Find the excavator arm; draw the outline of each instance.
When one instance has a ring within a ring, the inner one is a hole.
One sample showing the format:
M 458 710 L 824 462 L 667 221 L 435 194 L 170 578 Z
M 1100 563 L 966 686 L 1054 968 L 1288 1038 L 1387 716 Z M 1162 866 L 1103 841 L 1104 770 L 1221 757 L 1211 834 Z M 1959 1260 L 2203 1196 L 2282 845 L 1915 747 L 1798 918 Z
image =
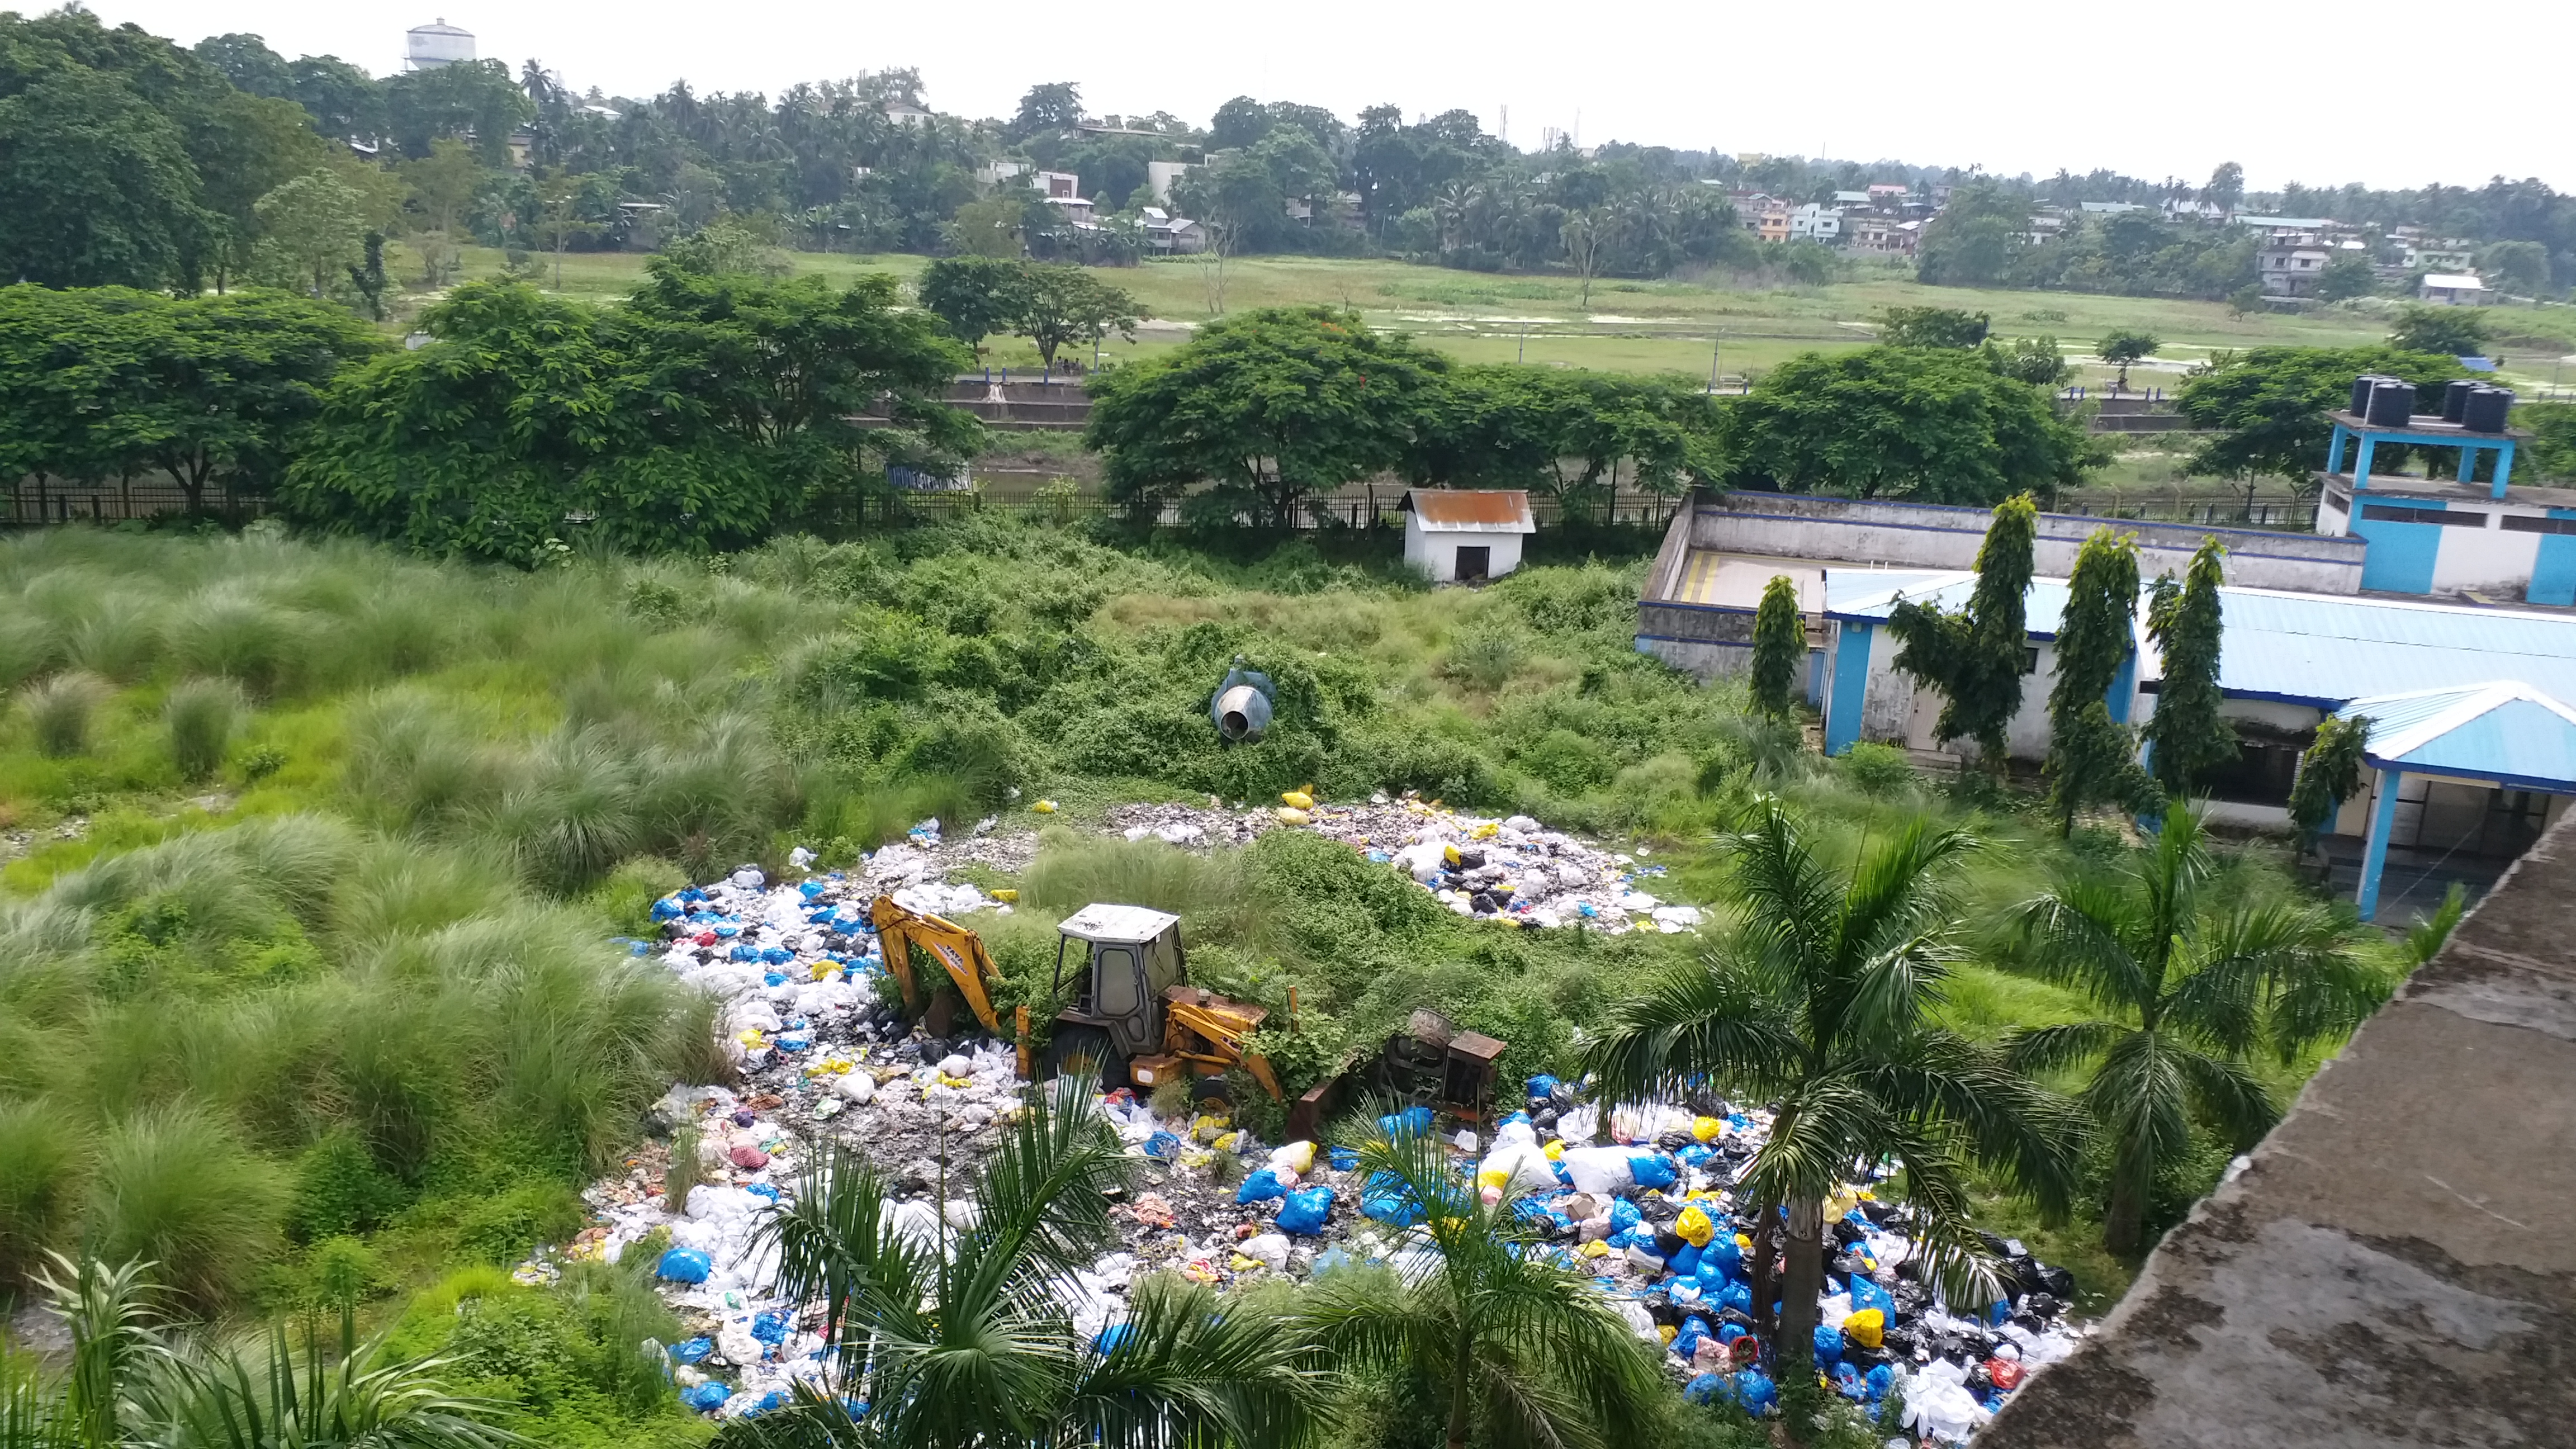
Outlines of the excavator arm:
M 907 1012 L 919 1013 L 923 996 L 912 969 L 911 947 L 918 945 L 941 964 L 984 1029 L 999 1034 L 999 1021 L 988 986 L 1001 978 L 977 932 L 931 913 L 911 911 L 882 894 L 872 903 L 870 918 L 879 938 L 887 969 L 898 983 Z
M 1266 1016 L 1266 1008 L 1236 1002 L 1181 985 L 1166 992 L 1166 1051 L 1172 1056 L 1213 1066 L 1241 1065 L 1276 1101 L 1285 1097 L 1265 1056 L 1246 1049 L 1246 1040 Z

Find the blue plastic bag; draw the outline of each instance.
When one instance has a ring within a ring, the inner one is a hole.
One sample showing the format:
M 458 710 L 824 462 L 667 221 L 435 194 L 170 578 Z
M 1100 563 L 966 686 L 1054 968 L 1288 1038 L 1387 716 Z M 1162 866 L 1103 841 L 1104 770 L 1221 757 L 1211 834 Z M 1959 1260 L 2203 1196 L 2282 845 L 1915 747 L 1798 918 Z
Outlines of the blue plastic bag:
M 1692 1379 L 1684 1389 L 1685 1400 L 1694 1404 L 1709 1404 L 1726 1392 L 1727 1380 L 1723 1375 L 1712 1373 L 1701 1373 Z
M 712 1262 L 708 1254 L 700 1250 L 684 1248 L 673 1248 L 666 1251 L 657 1263 L 656 1275 L 666 1281 L 694 1284 L 704 1283 L 712 1271 Z
M 2000 1326 L 2012 1317 L 2012 1305 L 2008 1300 L 1998 1299 L 1992 1305 L 1987 1316 L 1990 1326 Z
M 1729 1322 L 1720 1325 L 1717 1331 L 1717 1337 L 1720 1343 L 1731 1346 L 1736 1340 L 1745 1336 L 1746 1330 L 1740 1325 Z
M 1684 1358 L 1692 1357 L 1700 1343 L 1711 1336 L 1707 1320 L 1697 1315 L 1693 1315 L 1685 1319 L 1671 1346 L 1672 1353 Z
M 1287 1189 L 1281 1185 L 1272 1169 L 1264 1168 L 1249 1175 L 1239 1187 L 1235 1200 L 1238 1205 L 1278 1199 L 1286 1195 Z
M 1336 1146 L 1327 1148 L 1326 1153 L 1329 1167 L 1336 1171 L 1350 1171 L 1356 1169 L 1359 1161 L 1358 1154 L 1354 1149 Z
M 651 908 L 651 918 L 658 922 L 674 920 L 685 914 L 685 909 L 676 900 L 665 898 L 654 902 Z
M 1608 1220 L 1613 1230 L 1623 1232 L 1637 1226 L 1642 1220 L 1641 1213 L 1633 1202 L 1623 1199 L 1613 1202 L 1608 1215 Z
M 1334 1194 L 1332 1188 L 1319 1186 L 1289 1193 L 1285 1204 L 1274 1220 L 1274 1225 L 1284 1233 L 1313 1236 L 1320 1235 L 1334 1205 Z
M 1848 1399 L 1859 1401 L 1866 1398 L 1866 1383 L 1860 1371 L 1850 1363 L 1839 1363 L 1833 1366 L 1832 1380 L 1837 1393 Z
M 1527 1081 L 1527 1096 L 1533 1099 L 1549 1097 L 1560 1084 L 1559 1079 L 1552 1075 L 1543 1073 L 1529 1077 Z
M 1889 1365 L 1881 1364 L 1871 1368 L 1864 1377 L 1864 1387 L 1867 1400 L 1872 1403 L 1878 1403 L 1890 1392 L 1893 1382 L 1893 1372 Z
M 1702 1251 L 1701 1260 L 1704 1266 L 1713 1264 L 1727 1277 L 1743 1277 L 1742 1251 L 1729 1227 L 1722 1221 L 1710 1242 Z
M 1122 1322 L 1105 1327 L 1095 1339 L 1094 1350 L 1105 1356 L 1113 1351 L 1129 1337 L 1131 1330 L 1129 1324 Z
M 670 1349 L 670 1356 L 677 1363 L 685 1365 L 698 1363 L 711 1355 L 715 1349 L 712 1341 L 704 1337 L 696 1337 L 683 1342 Z
M 1895 1319 L 1895 1304 L 1891 1294 L 1868 1278 L 1854 1273 L 1850 1281 L 1850 1294 L 1854 1311 L 1875 1308 L 1882 1312 L 1891 1324 Z
M 1677 1276 L 1695 1276 L 1701 1260 L 1701 1250 L 1685 1242 L 1684 1246 L 1667 1260 L 1667 1266 L 1670 1272 Z
M 1409 1198 L 1388 1194 L 1363 1196 L 1361 1211 L 1367 1218 L 1397 1227 L 1410 1226 L 1421 1221 L 1423 1216 L 1418 1205 Z
M 1672 1185 L 1678 1179 L 1673 1161 L 1660 1154 L 1631 1154 L 1632 1175 L 1638 1189 L 1658 1189 Z
M 824 882 L 817 880 L 809 880 L 799 884 L 799 894 L 807 901 L 813 901 L 819 898 L 826 888 Z
M 1768 1412 L 1777 1402 L 1777 1388 L 1769 1377 L 1757 1370 L 1747 1369 L 1734 1374 L 1734 1396 L 1737 1402 L 1749 1412 L 1757 1416 Z
M 1151 1135 L 1142 1148 L 1147 1157 L 1163 1160 L 1170 1160 L 1177 1157 L 1180 1147 L 1180 1140 L 1174 1133 L 1158 1130 Z
M 1749 1285 L 1739 1281 L 1731 1281 L 1720 1297 L 1722 1307 L 1747 1315 L 1751 1315 L 1753 1305 Z
M 759 954 L 762 962 L 773 965 L 784 965 L 790 963 L 794 958 L 793 952 L 783 947 L 773 946 L 761 950 Z
M 774 1203 L 780 1200 L 781 1192 L 775 1185 L 767 1183 L 752 1183 L 744 1185 L 744 1190 Z
M 751 1329 L 752 1336 L 758 1341 L 775 1346 L 782 1343 L 789 1332 L 790 1324 L 789 1314 L 771 1309 L 755 1316 Z
M 1844 1347 L 1842 1334 L 1837 1327 L 1820 1324 L 1813 1331 L 1814 1358 L 1820 1364 L 1833 1364 L 1840 1361 Z
M 1378 1123 L 1382 1131 L 1391 1138 L 1428 1133 L 1433 1126 L 1433 1115 L 1429 1108 L 1417 1105 L 1379 1118 Z
M 731 1391 L 725 1385 L 711 1380 L 692 1387 L 682 1394 L 683 1402 L 691 1408 L 701 1412 L 711 1412 L 722 1407 L 731 1396 Z

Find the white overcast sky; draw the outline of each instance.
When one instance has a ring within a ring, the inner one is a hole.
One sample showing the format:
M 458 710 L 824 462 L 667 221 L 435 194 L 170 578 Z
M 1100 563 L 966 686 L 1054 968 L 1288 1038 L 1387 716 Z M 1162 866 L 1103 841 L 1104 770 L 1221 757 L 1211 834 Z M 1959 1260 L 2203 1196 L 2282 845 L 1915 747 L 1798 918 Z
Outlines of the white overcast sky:
M 1076 80 L 1092 113 L 1171 111 L 1199 123 L 1235 94 L 1327 105 L 1348 118 L 1364 105 L 1393 101 L 1410 113 L 1469 108 L 1526 149 L 1550 126 L 1603 140 L 1982 167 L 2003 175 L 2110 167 L 2136 176 L 2204 178 L 2223 159 L 2242 162 L 2250 186 L 2479 184 L 2498 173 L 2576 190 L 2569 61 L 2576 52 L 2576 2 L 2503 0 L 2456 8 L 2377 0 L 2282 8 L 2225 0 L 2106 4 L 2077 0 L 1833 0 L 1415 3 L 1410 0 L 1313 0 L 1209 6 L 1023 0 L 898 4 L 644 0 L 425 0 L 89 0 L 102 20 L 135 23 L 189 45 L 209 32 L 253 31 L 282 54 L 332 53 L 381 75 L 398 68 L 405 29 L 441 17 L 476 34 L 480 54 L 518 64 L 534 56 L 578 87 L 648 95 L 683 77 L 696 89 L 777 91 L 794 82 L 907 64 L 921 69 L 934 110 L 1006 116 L 1031 83 Z

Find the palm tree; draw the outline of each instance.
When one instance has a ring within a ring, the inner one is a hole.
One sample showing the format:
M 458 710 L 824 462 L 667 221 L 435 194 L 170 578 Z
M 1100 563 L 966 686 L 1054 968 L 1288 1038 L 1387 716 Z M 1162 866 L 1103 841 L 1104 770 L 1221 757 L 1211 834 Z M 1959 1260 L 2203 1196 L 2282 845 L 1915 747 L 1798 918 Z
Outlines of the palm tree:
M 1106 1194 L 1127 1185 L 1129 1163 L 1084 1080 L 1062 1078 L 1051 1098 L 1034 1097 L 984 1167 L 967 1227 L 909 1225 L 898 1212 L 885 1183 L 854 1149 L 836 1148 L 762 1225 L 761 1241 L 779 1250 L 779 1291 L 792 1300 L 822 1305 L 822 1334 L 836 1352 L 832 1394 L 807 1388 L 792 1407 L 727 1426 L 727 1442 L 765 1446 L 870 1444 L 938 1449 L 998 1449 L 1002 1446 L 1289 1446 L 1317 1422 L 1323 1384 L 1294 1339 L 1269 1315 L 1203 1289 L 1156 1280 L 1140 1285 L 1122 1329 L 1093 1336 L 1076 1327 L 1074 1274 L 1115 1243 Z
M 2086 992 L 2114 1017 L 2026 1030 L 2007 1041 L 2008 1059 L 2025 1070 L 2047 1072 L 2094 1064 L 2080 1099 L 2109 1141 L 2113 1161 L 2104 1235 L 2109 1249 L 2134 1256 L 2141 1248 L 2144 1205 L 2158 1171 L 2187 1153 L 2194 1116 L 2244 1150 L 2273 1125 L 2278 1111 L 2244 1059 L 2267 1043 L 2283 1056 L 2355 1026 L 2381 994 L 2373 974 L 2352 950 L 2350 932 L 2330 910 L 2313 904 L 2269 903 L 2206 912 L 2197 899 L 2212 870 L 2198 817 L 2177 802 L 2168 808 L 2161 830 L 2116 876 L 2076 875 L 2024 906 L 2018 920 L 2020 946 L 2035 968 Z
M 448 1394 L 441 1361 L 386 1361 L 381 1338 L 329 1356 L 309 1340 L 301 1359 L 290 1351 L 283 1326 L 274 1328 L 263 1356 L 197 1342 L 173 1330 L 162 1316 L 163 1292 L 150 1281 L 151 1264 L 136 1260 L 117 1267 L 51 1255 L 51 1267 L 34 1280 L 72 1337 L 67 1371 L 50 1381 L 18 1366 L 0 1365 L 0 1449 L 117 1449 L 130 1445 L 177 1449 L 505 1449 L 528 1442 L 493 1423 L 502 1405 Z
M 1447 1164 L 1445 1147 L 1428 1133 L 1380 1134 L 1358 1144 L 1360 1171 L 1393 1179 L 1424 1210 L 1419 1251 L 1397 1253 L 1398 1267 L 1342 1270 L 1321 1276 L 1301 1296 L 1299 1319 L 1308 1336 L 1327 1356 L 1350 1368 L 1387 1368 L 1435 1386 L 1447 1401 L 1447 1445 L 1479 1444 L 1569 1446 L 1633 1445 L 1652 1423 L 1655 1396 L 1665 1391 L 1651 1354 L 1590 1280 L 1553 1261 L 1514 1211 L 1515 1195 L 1484 1205 Z
M 2075 1174 L 2081 1123 L 2067 1103 L 2009 1069 L 2000 1058 L 1933 1022 L 1959 930 L 1942 887 L 1954 863 L 1973 847 L 1969 836 L 1916 818 L 1862 858 L 1846 879 L 1820 862 L 1783 802 L 1766 796 L 1754 803 L 1748 829 L 1721 840 L 1743 922 L 1700 961 L 1669 970 L 1642 995 L 1615 1006 L 1584 1054 L 1607 1100 L 1637 1100 L 1676 1092 L 1703 1079 L 1777 1107 L 1773 1130 L 1734 1188 L 1758 1212 L 1754 1288 L 1757 1311 L 1768 1314 L 1771 1231 L 1777 1209 L 1786 1208 L 1785 1283 L 1775 1344 L 1784 1383 L 1810 1355 L 1823 1271 L 1822 1202 L 1866 1166 L 1893 1157 L 1903 1168 L 1922 1261 L 1954 1302 L 1985 1301 L 1997 1283 L 1990 1257 L 1969 1226 L 1965 1174 L 1972 1161 L 2002 1173 L 2053 1214 L 2065 1211 Z

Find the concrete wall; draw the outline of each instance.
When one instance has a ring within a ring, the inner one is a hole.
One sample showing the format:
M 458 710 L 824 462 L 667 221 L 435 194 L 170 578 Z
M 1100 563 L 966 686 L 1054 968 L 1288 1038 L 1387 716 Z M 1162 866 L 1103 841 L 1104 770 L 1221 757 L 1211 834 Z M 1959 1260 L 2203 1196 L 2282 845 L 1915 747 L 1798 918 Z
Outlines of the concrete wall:
M 1861 692 L 1860 740 L 1924 751 L 1941 750 L 1936 731 L 1944 700 L 1938 691 L 1920 686 L 1892 663 L 1902 646 L 1891 631 L 1880 626 L 1867 631 L 1865 656 L 1856 653 L 1861 636 L 1854 629 L 1855 659 L 1866 658 L 1867 676 Z M 2046 701 L 2054 680 L 2054 645 L 2038 640 L 2039 667 L 2024 678 L 2021 704 L 2006 730 L 2007 752 L 2012 758 L 2035 761 L 2046 758 L 2049 736 Z M 1832 698 L 1832 671 L 1844 667 L 1844 650 L 1829 647 L 1825 692 Z M 1838 625 L 1837 642 L 1854 627 L 1844 623 Z
M 1812 496 L 1738 492 L 1701 503 L 1691 511 L 1691 546 L 1734 553 L 1935 568 L 1971 569 L 1990 518 L 1990 510 Z M 2085 538 L 2104 525 L 2136 535 L 2142 574 L 2149 579 L 2167 571 L 2179 575 L 2204 538 L 2214 536 L 2228 547 L 2227 582 L 2240 586 L 2348 594 L 2360 589 L 2364 545 L 2357 539 L 2043 513 L 2034 550 L 2034 570 L 2043 577 L 2066 577 Z
M 2242 1166 L 2160 1243 L 2128 1295 L 2068 1360 L 2040 1370 L 1977 1438 L 1979 1449 L 2401 1449 L 2432 1445 L 2528 1449 L 2569 1443 L 2576 1393 L 2565 1350 L 2576 1320 L 2576 958 L 2576 824 L 2561 818 L 2469 915 L 2448 941 L 2304 1088 L 2295 1106 Z
M 1422 570 L 1435 583 L 1445 583 L 1457 580 L 1456 553 L 1459 547 L 1486 547 L 1489 551 L 1487 578 L 1498 578 L 1517 570 L 1522 555 L 1523 536 L 1516 532 L 1496 530 L 1491 531 L 1425 530 L 1417 514 L 1406 512 L 1405 561 Z

